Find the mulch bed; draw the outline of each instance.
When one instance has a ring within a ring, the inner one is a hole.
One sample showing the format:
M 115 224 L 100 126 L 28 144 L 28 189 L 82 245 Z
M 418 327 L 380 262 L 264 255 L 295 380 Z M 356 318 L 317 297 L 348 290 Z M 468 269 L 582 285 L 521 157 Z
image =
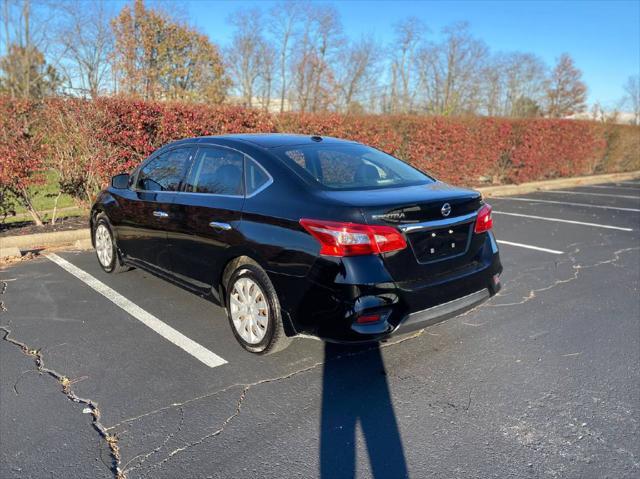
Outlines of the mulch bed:
M 0 222 L 0 237 L 5 236 L 19 236 L 33 234 L 72 230 L 88 228 L 89 224 L 88 217 L 84 216 L 63 217 L 57 218 L 55 225 L 47 223 L 42 227 L 35 226 L 32 221 L 23 221 L 5 224 Z

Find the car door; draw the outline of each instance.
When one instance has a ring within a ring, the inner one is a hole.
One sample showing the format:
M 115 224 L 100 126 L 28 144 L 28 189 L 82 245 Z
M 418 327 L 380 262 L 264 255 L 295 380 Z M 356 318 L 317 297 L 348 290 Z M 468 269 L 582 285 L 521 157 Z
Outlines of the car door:
M 172 207 L 172 215 L 175 219 L 168 233 L 168 242 L 173 271 L 179 277 L 206 291 L 213 286 L 215 273 L 225 257 L 226 249 L 243 242 L 243 237 L 238 228 L 240 223 L 244 198 L 244 154 L 236 150 L 220 146 L 206 145 L 198 148 L 187 179 L 183 187 L 183 192 L 177 194 Z
M 171 269 L 170 257 L 168 250 L 166 231 L 169 223 L 174 220 L 170 217 L 171 206 L 177 192 L 180 188 L 190 165 L 193 148 L 184 146 L 170 149 L 150 158 L 133 177 L 131 188 L 119 200 L 120 209 L 119 222 L 115 226 L 119 246 L 128 258 L 153 266 L 161 270 L 167 271 Z

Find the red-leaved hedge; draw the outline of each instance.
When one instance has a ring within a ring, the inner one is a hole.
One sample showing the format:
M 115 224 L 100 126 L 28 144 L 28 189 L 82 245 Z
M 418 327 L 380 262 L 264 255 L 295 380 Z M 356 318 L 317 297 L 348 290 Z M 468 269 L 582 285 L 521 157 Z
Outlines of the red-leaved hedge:
M 298 133 L 328 135 L 349 138 L 369 144 L 393 154 L 446 181 L 470 185 L 486 183 L 512 183 L 594 173 L 605 158 L 606 138 L 598 124 L 582 121 L 539 119 L 516 120 L 512 119 L 475 117 L 463 118 L 408 116 L 362 116 L 285 114 L 277 118 L 278 131 L 288 131 Z
M 11 210 L 14 200 L 25 206 L 29 211 L 34 212 L 30 195 L 30 187 L 44 182 L 45 160 L 47 156 L 43 129 L 38 121 L 42 115 L 42 107 L 31 102 L 22 100 L 8 101 L 0 101 L 0 214 L 5 214 Z M 33 218 L 36 224 L 41 224 L 40 218 L 36 214 Z
M 443 180 L 466 185 L 512 183 L 605 172 L 640 169 L 638 154 L 639 127 L 607 125 L 583 121 L 540 119 L 516 119 L 476 117 L 462 118 L 415 116 L 317 114 L 288 113 L 277 115 L 231 106 L 210 106 L 199 104 L 146 102 L 121 98 L 105 98 L 94 101 L 66 99 L 51 99 L 37 104 L 0 97 L 0 187 L 9 183 L 23 187 L 39 180 L 38 170 L 51 167 L 60 173 L 62 190 L 84 200 L 90 198 L 113 174 L 131 169 L 157 148 L 173 140 L 194 136 L 250 132 L 283 132 L 324 135 L 353 139 L 379 148 L 403 159 Z M 26 123 L 29 131 L 25 133 L 23 127 Z

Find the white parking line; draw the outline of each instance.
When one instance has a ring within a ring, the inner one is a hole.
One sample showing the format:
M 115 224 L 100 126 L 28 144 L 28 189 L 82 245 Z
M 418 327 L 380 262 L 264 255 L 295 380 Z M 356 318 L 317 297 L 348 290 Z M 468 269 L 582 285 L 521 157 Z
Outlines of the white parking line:
M 631 228 L 622 227 L 593 223 L 583 222 L 558 218 L 545 217 L 532 215 L 498 211 L 493 211 L 493 214 L 504 215 L 528 218 L 540 220 L 565 223 L 572 224 L 609 229 L 632 232 L 634 230 Z
M 46 257 L 55 263 L 121 308 L 129 314 L 160 335 L 211 368 L 224 365 L 227 361 L 184 335 L 135 304 L 88 273 L 53 253 L 48 253 Z
M 622 195 L 609 194 L 601 193 L 585 192 L 577 191 L 555 190 L 543 190 L 548 193 L 582 195 L 604 197 L 622 198 L 625 199 L 640 199 L 640 196 Z
M 497 240 L 498 244 L 503 244 L 511 246 L 534 250 L 559 255 L 564 253 L 561 251 L 550 249 L 524 244 L 512 242 L 501 240 Z
M 603 185 L 581 185 L 580 188 L 586 188 L 607 189 L 612 189 L 626 191 L 640 191 L 640 188 L 628 187 L 629 186 Z
M 628 208 L 623 208 L 610 206 L 596 205 L 580 203 L 565 202 L 561 201 L 547 200 L 542 200 L 533 198 L 513 197 L 501 197 L 496 199 L 500 200 L 521 201 L 533 203 L 540 203 L 557 204 L 571 206 L 576 206 L 592 208 L 612 210 L 635 212 L 640 212 L 640 209 Z

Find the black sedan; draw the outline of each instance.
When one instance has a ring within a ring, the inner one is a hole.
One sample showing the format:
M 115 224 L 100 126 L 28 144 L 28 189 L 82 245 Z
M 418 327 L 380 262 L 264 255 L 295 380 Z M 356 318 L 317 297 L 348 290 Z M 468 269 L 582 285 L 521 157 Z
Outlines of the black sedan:
M 337 342 L 377 341 L 396 334 L 424 328 L 476 306 L 499 291 L 502 267 L 492 228 L 491 208 L 476 191 L 449 186 L 385 153 L 356 142 L 316 136 L 265 134 L 204 137 L 176 141 L 157 150 L 132 173 L 113 176 L 110 187 L 100 193 L 92 209 L 90 220 L 92 238 L 101 267 L 108 272 L 121 272 L 137 266 L 209 297 L 226 308 L 232 331 L 243 348 L 255 353 L 275 352 L 285 347 L 294 335 L 306 334 Z

